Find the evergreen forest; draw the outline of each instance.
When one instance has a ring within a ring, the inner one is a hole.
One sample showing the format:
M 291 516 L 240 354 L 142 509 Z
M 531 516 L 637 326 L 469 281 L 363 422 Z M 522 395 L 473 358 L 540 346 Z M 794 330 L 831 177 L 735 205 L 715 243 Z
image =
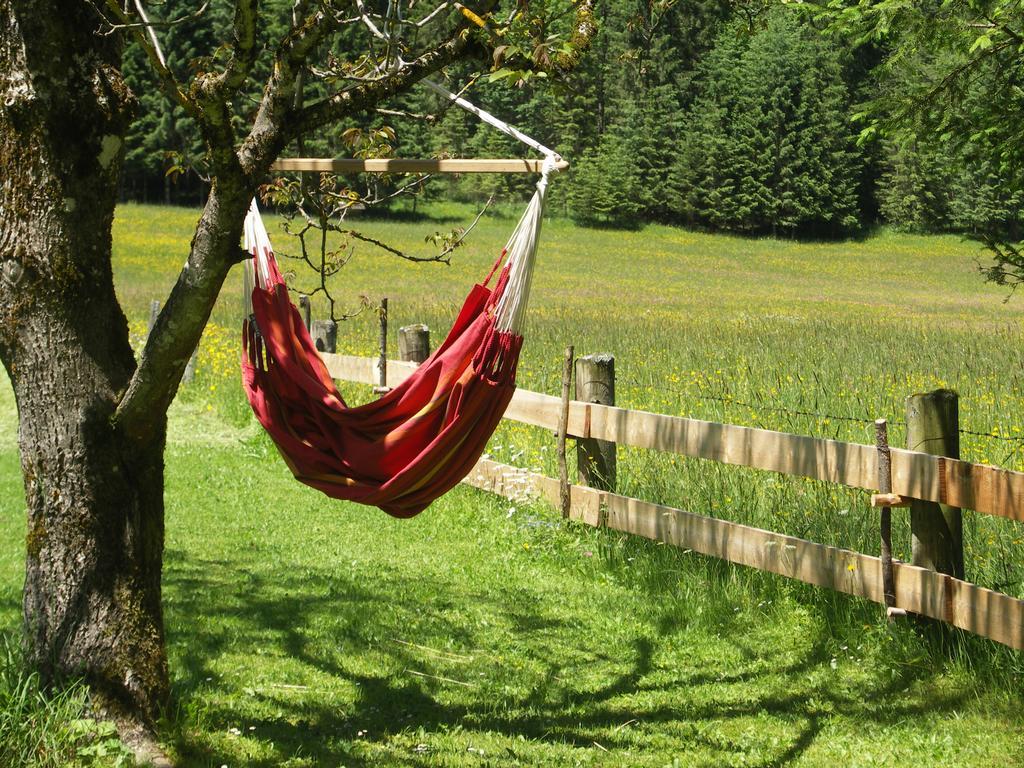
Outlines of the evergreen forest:
M 451 68 L 449 86 L 471 83 L 468 97 L 571 159 L 571 183 L 554 185 L 552 209 L 584 225 L 633 228 L 647 222 L 671 223 L 708 231 L 807 238 L 843 238 L 881 223 L 912 232 L 955 232 L 1004 240 L 1019 240 L 1022 184 L 1000 141 L 983 119 L 987 103 L 1002 97 L 1003 109 L 1023 101 L 1015 77 L 995 56 L 975 66 L 944 105 L 942 120 L 926 119 L 928 100 L 975 51 L 971 36 L 898 49 L 890 37 L 843 34 L 810 4 L 727 0 L 598 0 L 599 35 L 578 67 L 562 77 L 504 64 L 515 52 L 497 48 L 492 60 Z M 423 88 L 364 119 L 309 136 L 285 155 L 515 157 L 529 151 Z M 205 199 L 204 142 L 192 121 L 162 93 L 140 49 L 128 51 L 126 68 L 140 111 L 129 138 L 121 198 L 192 205 Z M 213 45 L 230 25 L 228 4 L 215 0 L 199 15 L 190 0 L 166 0 L 158 12 L 173 23 L 160 30 L 170 68 L 183 76 L 211 65 L 219 54 Z M 531 181 L 517 176 L 436 179 L 415 187 L 417 199 L 439 198 L 469 201 L 520 199 Z M 557 37 L 536 29 L 529 57 L 541 61 L 561 44 Z M 312 76 L 303 98 L 314 98 L 326 80 Z M 364 183 L 394 190 L 403 180 L 376 178 Z M 236 105 L 241 118 L 259 94 L 251 94 Z M 289 5 L 277 0 L 281 26 L 289 21 Z M 548 1 L 552 19 L 570 5 Z M 353 27 L 352 50 L 366 44 Z M 981 113 L 981 129 L 972 130 L 972 119 Z

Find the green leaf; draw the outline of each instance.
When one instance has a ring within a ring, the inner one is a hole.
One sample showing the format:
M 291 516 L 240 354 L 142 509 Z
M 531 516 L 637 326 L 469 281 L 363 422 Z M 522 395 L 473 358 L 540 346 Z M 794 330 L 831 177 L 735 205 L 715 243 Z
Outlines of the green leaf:
M 520 75 L 520 73 L 515 70 L 506 68 L 502 68 L 489 73 L 488 78 L 488 82 L 494 82 L 511 77 Z
M 973 53 L 976 51 L 983 51 L 991 48 L 993 44 L 992 38 L 989 33 L 985 33 L 976 38 L 969 51 L 969 53 Z

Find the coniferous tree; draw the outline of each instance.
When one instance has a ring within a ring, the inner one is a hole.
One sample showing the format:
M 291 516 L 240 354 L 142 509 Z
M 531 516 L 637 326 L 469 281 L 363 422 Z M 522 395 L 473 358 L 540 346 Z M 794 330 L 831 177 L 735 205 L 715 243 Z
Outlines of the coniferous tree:
M 674 88 L 669 85 L 660 85 L 652 88 L 628 103 L 622 111 L 622 127 L 620 134 L 625 136 L 629 155 L 638 179 L 636 194 L 642 217 L 646 220 L 670 221 L 678 218 L 681 190 L 673 170 L 673 159 L 678 152 L 681 127 L 680 111 Z
M 900 229 L 919 232 L 958 231 L 977 236 L 1019 239 L 1024 195 L 1021 185 L 1015 183 L 992 138 L 984 131 L 978 131 L 966 138 L 955 130 L 940 131 L 925 122 L 917 131 L 902 131 L 900 141 L 892 140 L 886 143 L 886 166 L 878 191 L 882 211 L 887 221 Z M 989 100 L 998 83 L 993 73 L 982 70 L 963 96 L 960 108 L 970 112 L 972 104 Z M 886 88 L 896 87 L 894 82 L 927 76 L 948 66 L 941 55 L 898 72 L 889 72 Z
M 179 199 L 184 191 L 194 204 L 199 202 L 202 188 L 199 177 L 185 173 L 188 169 L 204 176 L 203 158 L 205 150 L 201 134 L 194 120 L 186 114 L 180 105 L 172 105 L 159 85 L 155 74 L 137 44 L 129 46 L 126 58 L 126 80 L 139 103 L 139 120 L 134 123 L 126 141 L 125 183 L 141 185 L 152 193 L 157 182 L 162 188 L 161 197 L 166 202 Z M 205 68 L 224 32 L 229 26 L 228 6 L 222 2 L 212 2 L 202 14 L 196 15 L 195 4 L 186 0 L 166 0 L 158 8 L 154 7 L 154 21 L 174 22 L 158 29 L 168 68 L 180 79 L 185 79 L 198 70 Z
M 746 49 L 745 32 L 734 24 L 720 34 L 714 47 L 701 62 L 696 75 L 696 95 L 685 118 L 683 146 L 677 161 L 677 174 L 683 181 L 685 191 L 683 214 L 688 223 L 705 225 L 717 229 L 729 229 L 746 216 L 743 199 L 738 193 L 739 183 L 749 172 L 748 165 L 734 140 L 732 120 L 742 112 L 739 107 L 740 83 L 738 62 Z
M 744 25 L 734 24 L 721 33 L 714 50 L 706 56 L 697 74 L 698 93 L 687 119 L 687 147 L 680 161 L 679 177 L 689 185 L 684 212 L 688 218 L 713 228 L 752 233 L 841 234 L 857 224 L 857 191 L 859 163 L 848 118 L 849 102 L 837 56 L 793 14 L 783 10 L 770 13 L 764 26 L 749 33 Z
M 887 142 L 886 167 L 880 180 L 878 193 L 881 212 L 885 219 L 897 229 L 914 232 L 932 232 L 943 231 L 948 227 L 950 202 L 953 190 L 952 158 L 938 147 L 915 141 L 901 143 Z
M 167 165 L 165 154 L 170 147 L 164 132 L 165 113 L 169 110 L 166 98 L 160 89 L 155 75 L 149 66 L 141 49 L 137 46 L 130 46 L 125 54 L 124 75 L 136 99 L 137 118 L 126 137 L 126 148 L 122 180 L 122 195 L 136 200 L 147 201 L 162 183 Z
M 610 131 L 605 134 L 597 148 L 580 160 L 572 178 L 572 185 L 568 195 L 569 213 L 576 222 L 590 226 L 635 227 L 639 225 L 639 215 L 643 208 L 640 198 L 641 180 L 627 142 L 614 132 Z
M 950 202 L 948 227 L 975 236 L 996 236 L 1009 241 L 1020 241 L 1024 219 L 1024 190 L 1006 182 L 1005 174 L 996 166 L 991 155 L 987 153 L 976 155 L 969 151 L 962 154 L 954 184 L 954 193 Z

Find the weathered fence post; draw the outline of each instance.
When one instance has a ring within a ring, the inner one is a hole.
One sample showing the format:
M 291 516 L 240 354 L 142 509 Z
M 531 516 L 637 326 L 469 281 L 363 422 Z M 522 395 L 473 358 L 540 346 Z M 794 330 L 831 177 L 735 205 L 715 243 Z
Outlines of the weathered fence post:
M 578 357 L 575 364 L 575 399 L 583 402 L 610 405 L 615 405 L 615 385 L 614 356 L 608 353 Z M 588 438 L 577 439 L 577 452 L 578 474 L 581 483 L 601 490 L 614 491 L 616 484 L 616 443 Z
M 299 297 L 299 309 L 305 326 L 308 332 L 311 325 L 311 305 L 309 296 L 302 293 Z
M 151 300 L 150 313 L 147 330 L 147 334 L 152 332 L 157 320 L 160 310 L 161 303 L 157 300 Z
M 957 508 L 928 501 L 913 500 L 911 507 L 912 564 L 951 575 L 961 580 L 964 576 L 961 510 Z M 932 392 L 912 395 L 906 400 L 907 449 L 959 459 L 959 439 L 958 394 L 952 390 L 941 389 Z
M 570 393 L 573 369 L 574 347 L 571 345 L 565 348 L 561 387 L 561 407 L 557 437 L 557 456 L 559 475 L 560 497 L 560 507 L 563 519 L 569 519 L 571 510 L 571 494 L 568 475 L 566 450 Z
M 388 325 L 388 301 L 387 297 L 383 297 L 380 302 L 379 311 L 379 355 L 377 369 L 378 367 L 378 383 L 375 392 L 383 393 L 388 391 L 387 380 L 387 347 Z
M 198 345 L 190 357 L 183 374 L 182 381 L 183 384 L 188 384 L 194 381 L 197 364 L 198 352 Z
M 887 617 L 891 622 L 897 616 L 906 616 L 906 611 L 896 607 L 896 599 L 892 551 L 891 528 L 891 499 L 882 503 L 880 514 L 880 557 L 882 569 L 883 597 Z M 875 432 L 878 468 L 878 488 L 882 497 L 892 496 L 891 454 L 888 439 L 887 419 L 876 419 L 875 424 Z
M 317 350 L 321 352 L 336 353 L 337 329 L 337 324 L 332 320 L 313 320 L 311 323 L 310 334 Z
M 398 345 L 400 360 L 421 363 L 430 356 L 430 338 L 428 326 L 420 323 L 401 327 L 398 334 Z

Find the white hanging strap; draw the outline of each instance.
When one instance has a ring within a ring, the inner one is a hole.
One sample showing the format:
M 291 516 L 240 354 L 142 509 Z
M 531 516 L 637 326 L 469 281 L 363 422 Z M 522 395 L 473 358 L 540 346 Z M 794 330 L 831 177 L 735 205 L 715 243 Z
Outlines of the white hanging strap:
M 542 144 L 511 125 L 475 105 L 441 85 L 428 79 L 420 81 L 427 87 L 498 130 L 518 140 L 527 146 L 541 153 L 547 158 L 552 158 L 556 161 L 563 159 L 558 153 Z
M 255 197 L 253 198 L 243 226 L 244 246 L 245 250 L 253 254 L 255 267 L 257 285 L 266 289 L 270 282 L 270 274 L 269 261 L 272 257 L 273 251 L 269 237 L 261 218 Z
M 545 160 L 540 180 L 537 184 L 537 189 L 507 243 L 505 265 L 509 271 L 506 285 L 495 309 L 495 328 L 500 332 L 509 332 L 521 336 L 531 289 L 537 247 L 541 229 L 546 192 L 550 175 L 557 170 L 555 155 L 548 155 Z
M 533 270 L 542 221 L 545 198 L 550 176 L 559 170 L 558 164 L 562 159 L 558 153 L 519 130 L 434 81 L 423 79 L 422 83 L 436 93 L 505 134 L 516 139 L 544 156 L 541 173 L 535 192 L 506 245 L 506 259 L 504 265 L 508 270 L 507 282 L 495 309 L 495 328 L 500 332 L 509 332 L 521 335 L 532 283 Z M 245 248 L 254 253 L 258 284 L 269 285 L 269 271 L 266 260 L 273 254 L 269 238 L 263 225 L 254 198 L 245 225 Z M 364 13 L 364 20 L 377 37 L 391 42 L 391 35 L 380 32 Z M 396 68 L 405 64 L 399 55 L 393 64 Z
M 431 80 L 423 79 L 422 83 L 432 90 L 496 129 L 518 140 L 544 156 L 540 179 L 537 184 L 535 193 L 507 243 L 505 266 L 509 271 L 506 285 L 495 310 L 495 327 L 497 331 L 521 335 L 530 294 L 536 254 L 543 216 L 543 211 L 547 188 L 551 174 L 558 171 L 558 162 L 562 159 L 559 154 L 509 124 Z

